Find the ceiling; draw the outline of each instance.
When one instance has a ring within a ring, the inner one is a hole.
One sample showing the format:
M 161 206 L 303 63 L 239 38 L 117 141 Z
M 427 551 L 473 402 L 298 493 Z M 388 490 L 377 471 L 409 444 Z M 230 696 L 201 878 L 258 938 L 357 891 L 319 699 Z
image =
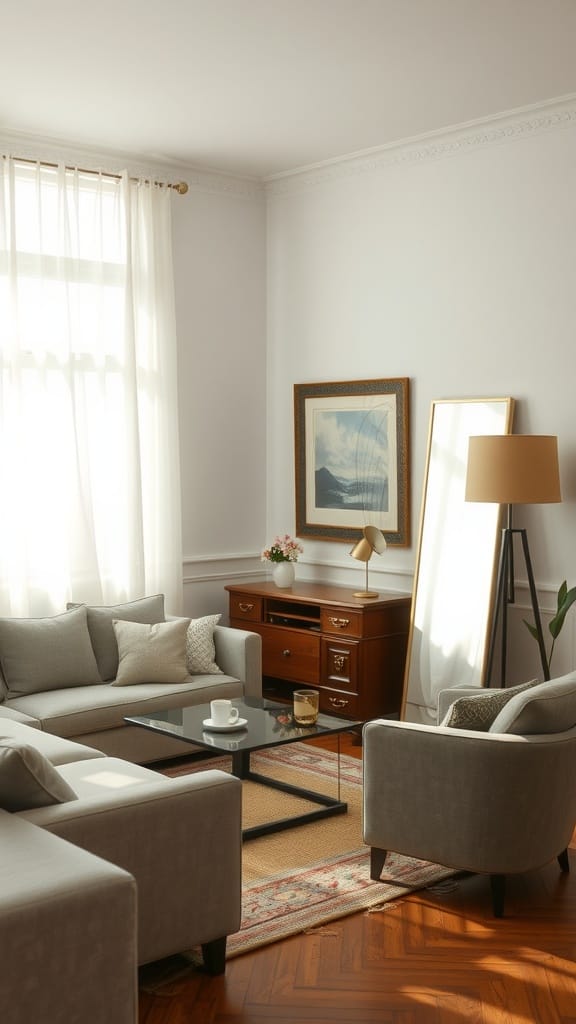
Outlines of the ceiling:
M 90 5 L 74 0 L 12 2 L 3 7 L 0 41 L 0 132 L 20 132 L 98 149 L 130 153 L 167 163 L 262 178 L 576 93 L 576 0 L 154 0 L 102 0 Z

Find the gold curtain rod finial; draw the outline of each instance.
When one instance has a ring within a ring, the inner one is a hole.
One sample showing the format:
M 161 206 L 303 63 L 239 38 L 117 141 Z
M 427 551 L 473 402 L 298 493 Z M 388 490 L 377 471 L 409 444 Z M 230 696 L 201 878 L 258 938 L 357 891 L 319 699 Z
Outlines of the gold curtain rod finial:
M 65 171 L 76 171 L 82 174 L 94 175 L 116 180 L 120 179 L 122 175 L 116 173 L 99 170 L 95 170 L 67 165 L 65 165 Z M 167 183 L 145 179 L 151 184 L 165 187 L 173 189 L 180 195 L 185 195 L 189 189 L 188 183 L 183 181 L 175 183 Z M 48 168 L 57 169 L 59 164 L 47 161 L 39 161 L 28 158 L 20 157 L 13 158 L 17 163 L 26 164 L 30 164 Z M 139 182 L 141 179 L 131 176 L 127 179 L 132 182 Z

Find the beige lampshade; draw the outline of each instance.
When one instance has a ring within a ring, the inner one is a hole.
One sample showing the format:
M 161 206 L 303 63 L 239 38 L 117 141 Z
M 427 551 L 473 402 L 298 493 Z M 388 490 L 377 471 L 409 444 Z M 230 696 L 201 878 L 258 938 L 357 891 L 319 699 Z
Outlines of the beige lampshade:
M 518 504 L 551 503 L 561 501 L 557 436 L 507 434 L 507 435 L 472 436 L 469 440 L 467 474 L 465 494 L 466 501 Z

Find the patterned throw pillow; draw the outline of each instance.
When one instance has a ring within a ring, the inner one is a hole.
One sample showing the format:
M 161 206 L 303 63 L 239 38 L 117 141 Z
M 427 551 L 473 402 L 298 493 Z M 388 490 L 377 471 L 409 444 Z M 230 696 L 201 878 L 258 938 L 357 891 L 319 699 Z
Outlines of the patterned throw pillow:
M 220 620 L 222 615 L 218 614 L 196 619 L 192 619 L 188 628 L 186 644 L 186 661 L 188 672 L 192 674 L 222 674 L 222 670 L 218 666 L 215 661 L 214 629 Z
M 489 731 L 490 727 L 502 709 L 513 696 L 527 689 L 539 684 L 539 680 L 535 679 L 528 682 L 514 687 L 499 689 L 490 689 L 480 693 L 461 697 L 452 704 L 441 723 L 441 726 L 459 729 L 467 729 L 477 731 Z

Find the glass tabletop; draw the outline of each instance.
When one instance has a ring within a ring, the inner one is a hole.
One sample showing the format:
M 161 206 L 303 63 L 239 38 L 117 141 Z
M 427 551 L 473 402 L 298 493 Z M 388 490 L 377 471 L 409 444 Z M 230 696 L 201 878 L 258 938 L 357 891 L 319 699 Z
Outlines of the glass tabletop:
M 212 747 L 224 752 L 255 750 L 319 736 L 344 732 L 362 726 L 363 722 L 319 713 L 316 723 L 310 726 L 301 726 L 294 722 L 291 706 L 262 698 L 249 697 L 232 699 L 231 703 L 238 708 L 240 720 L 245 722 L 241 728 L 224 732 L 208 730 L 204 724 L 210 717 L 210 704 L 162 710 L 139 716 L 126 716 L 125 721 L 185 740 L 208 748 Z

